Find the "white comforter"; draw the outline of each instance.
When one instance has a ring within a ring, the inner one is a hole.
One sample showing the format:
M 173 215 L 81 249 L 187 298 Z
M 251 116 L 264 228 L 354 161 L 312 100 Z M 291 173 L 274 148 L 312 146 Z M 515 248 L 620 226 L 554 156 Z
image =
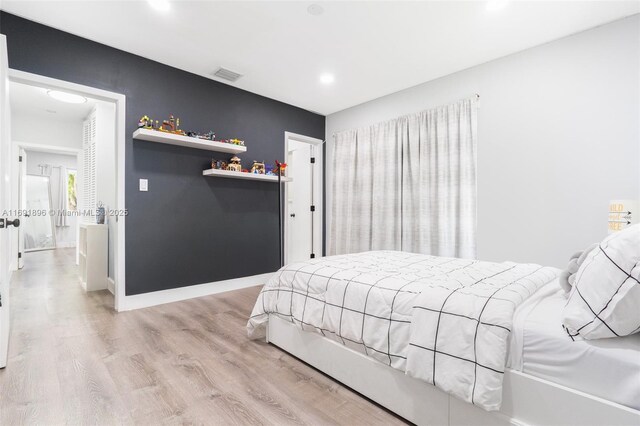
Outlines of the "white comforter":
M 263 337 L 268 315 L 273 314 L 289 319 L 304 329 L 319 332 L 386 364 L 433 384 L 460 398 L 489 410 L 500 408 L 502 379 L 506 358 L 508 337 L 514 310 L 524 300 L 557 275 L 556 269 L 524 264 L 483 262 L 390 251 L 376 251 L 315 259 L 305 262 L 287 265 L 275 274 L 264 287 L 257 301 L 247 327 L 251 338 Z

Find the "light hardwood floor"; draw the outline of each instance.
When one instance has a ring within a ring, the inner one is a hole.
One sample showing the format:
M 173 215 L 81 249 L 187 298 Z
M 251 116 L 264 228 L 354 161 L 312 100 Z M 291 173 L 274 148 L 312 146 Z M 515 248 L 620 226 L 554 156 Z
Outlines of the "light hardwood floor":
M 134 311 L 116 314 L 112 309 L 113 297 L 107 290 L 86 294 L 81 289 L 73 262 L 74 249 L 26 253 L 25 268 L 14 274 L 11 297 L 12 327 L 8 365 L 0 374 L 0 425 L 29 424 L 138 424 L 143 425 L 166 424 L 403 424 L 403 421 L 272 345 L 247 339 L 245 331 L 246 321 L 259 291 L 257 287 Z

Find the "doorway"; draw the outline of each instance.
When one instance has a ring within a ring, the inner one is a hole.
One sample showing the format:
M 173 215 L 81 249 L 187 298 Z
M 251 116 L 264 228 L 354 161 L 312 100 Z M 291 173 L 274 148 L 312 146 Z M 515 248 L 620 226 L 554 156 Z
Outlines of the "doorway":
M 285 131 L 285 161 L 287 165 L 287 176 L 291 178 L 290 182 L 285 183 L 284 202 L 284 263 L 288 264 L 322 256 L 322 234 L 323 220 L 322 216 L 323 144 L 322 140 Z
M 82 289 L 78 284 L 80 274 L 77 268 L 80 231 L 76 233 L 76 249 L 66 248 L 64 252 L 56 255 L 57 250 L 41 250 L 33 252 L 36 275 L 16 271 L 24 252 L 20 252 L 18 231 L 21 211 L 18 193 L 26 189 L 27 179 L 19 186 L 19 176 L 26 173 L 20 166 L 20 151 L 26 147 L 39 151 L 51 149 L 51 141 L 57 139 L 57 148 L 69 149 L 69 142 L 78 139 L 64 136 L 72 128 L 78 129 L 75 135 L 83 138 L 77 167 L 72 177 L 61 172 L 58 176 L 82 183 L 85 176 L 94 176 L 96 181 L 105 178 L 113 183 L 109 207 L 107 216 L 113 219 L 110 224 L 114 227 L 109 240 L 106 232 L 102 232 L 102 241 L 97 245 L 106 247 L 108 240 L 112 248 L 110 273 L 114 282 L 109 290 L 92 292 L 91 296 L 78 299 L 92 306 L 100 298 L 99 305 L 114 308 L 118 311 L 127 309 L 125 291 L 125 223 L 126 213 L 124 187 L 125 111 L 126 96 L 119 94 L 8 68 L 5 36 L 0 35 L 0 170 L 0 202 L 5 216 L 0 219 L 0 228 L 7 230 L 0 238 L 0 309 L 0 369 L 7 365 L 11 317 L 10 310 L 12 286 L 21 291 L 17 300 L 32 304 L 37 298 L 43 304 L 43 312 L 50 308 L 47 297 L 56 302 L 70 300 L 66 293 L 62 293 L 60 298 L 51 296 L 47 284 L 52 284 L 65 292 L 74 291 L 81 296 L 87 288 Z M 96 101 L 109 107 L 102 109 L 114 124 L 110 126 L 103 126 L 112 142 L 107 151 L 102 153 L 96 152 L 97 144 L 85 144 L 89 135 L 94 135 L 99 128 L 93 118 L 95 110 L 88 116 L 79 128 L 68 124 L 56 125 L 53 119 L 45 126 L 49 114 L 59 117 L 68 111 L 59 103 L 58 109 L 44 108 L 45 103 L 32 98 L 28 105 L 41 107 L 39 119 L 27 118 L 21 122 L 16 122 L 16 114 L 12 112 L 12 99 L 24 99 L 16 95 L 15 84 L 23 85 L 25 89 L 38 91 L 38 96 L 56 99 L 50 92 L 58 92 L 58 101 L 81 98 Z M 93 222 L 79 225 L 80 230 L 95 229 L 101 227 L 103 231 L 107 225 L 97 225 Z M 96 164 L 109 167 L 111 172 L 88 174 L 87 169 L 99 170 Z M 91 200 L 88 195 L 96 196 L 95 192 L 82 189 L 77 194 Z M 54 211 L 66 210 L 55 204 L 56 198 L 51 194 L 50 199 L 54 204 Z M 96 214 L 95 204 L 88 208 L 90 218 Z M 64 306 L 53 303 L 57 307 L 68 311 L 72 306 Z M 77 217 L 79 222 L 87 213 L 81 212 Z M 81 304 L 75 307 L 81 312 L 84 308 Z M 85 161 L 89 152 L 92 162 Z M 59 236 L 53 240 L 59 245 Z M 64 265 L 73 265 L 68 270 Z
M 29 265 L 30 255 L 36 264 L 43 259 L 43 255 L 35 256 L 35 251 L 52 250 L 57 252 L 52 258 L 56 263 L 71 262 L 83 290 L 107 290 L 112 293 L 110 306 L 122 311 L 124 288 L 124 164 L 124 125 L 124 96 L 88 87 L 10 69 L 9 76 L 12 151 L 17 154 L 12 169 L 12 204 L 16 206 L 24 224 L 12 248 L 15 256 L 13 271 Z M 48 185 L 48 202 L 42 197 L 32 201 L 29 192 L 34 192 L 34 186 Z M 101 205 L 106 211 L 104 224 L 96 224 L 97 209 Z M 35 216 L 38 212 L 50 212 L 44 220 Z M 37 204 L 48 208 L 32 208 Z M 86 245 L 94 245 L 90 251 Z M 82 270 L 90 268 L 95 272 Z
M 22 224 L 18 229 L 18 250 L 17 269 L 22 269 L 31 257 L 29 253 L 42 250 L 66 250 L 74 253 L 67 258 L 75 258 L 78 229 L 81 218 L 78 214 L 78 208 L 82 201 L 81 190 L 83 186 L 82 175 L 77 170 L 82 161 L 81 150 L 48 144 L 37 145 L 26 142 L 14 142 L 18 152 L 17 203 Z M 18 109 L 14 116 L 14 122 L 30 116 L 30 112 Z M 66 123 L 73 129 L 74 122 L 61 120 L 61 123 Z M 55 134 L 48 142 L 56 143 Z M 81 147 L 81 140 L 77 140 L 77 145 Z M 74 137 L 69 137 L 68 142 L 72 142 Z

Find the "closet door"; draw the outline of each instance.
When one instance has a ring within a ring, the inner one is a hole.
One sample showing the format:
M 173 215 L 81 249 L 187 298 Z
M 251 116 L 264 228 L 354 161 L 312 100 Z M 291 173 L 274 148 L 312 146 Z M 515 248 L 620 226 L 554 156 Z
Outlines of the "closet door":
M 83 209 L 91 212 L 91 215 L 88 214 L 82 215 L 82 223 L 95 223 L 96 195 L 96 111 L 94 110 L 84 122 L 83 127 L 83 203 L 84 201 Z
M 287 237 L 285 244 L 285 264 L 309 260 L 314 253 L 313 246 L 313 212 L 310 207 L 314 205 L 313 171 L 314 165 L 310 160 L 312 156 L 312 145 L 289 139 L 288 143 L 287 174 L 292 178 L 291 182 L 286 183 L 287 199 L 286 217 Z

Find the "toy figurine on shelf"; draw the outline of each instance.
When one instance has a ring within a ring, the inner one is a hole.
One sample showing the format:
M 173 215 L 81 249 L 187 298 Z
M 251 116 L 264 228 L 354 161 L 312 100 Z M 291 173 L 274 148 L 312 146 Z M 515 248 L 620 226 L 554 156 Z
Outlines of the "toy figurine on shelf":
M 197 136 L 198 138 L 213 141 L 215 141 L 215 137 L 216 137 L 215 133 L 213 131 L 209 131 L 209 132 L 203 135 L 202 134 L 198 134 Z
M 153 129 L 153 120 L 151 120 L 147 115 L 143 115 L 145 116 L 141 117 L 138 123 L 138 128 Z
M 147 114 L 141 117 L 138 122 L 138 128 L 153 130 L 185 136 L 205 140 L 216 142 L 222 142 L 242 146 L 244 146 L 244 141 L 237 139 L 232 139 L 221 141 L 216 141 L 216 133 L 211 130 L 209 132 L 202 134 L 198 132 L 191 131 L 187 131 L 180 129 L 180 118 L 174 117 L 174 115 L 170 113 L 169 118 L 161 121 L 151 119 Z
M 250 173 L 257 174 L 265 174 L 265 167 L 264 162 L 259 162 L 254 160 Z
M 212 157 L 211 164 L 211 169 L 222 170 L 228 170 L 227 163 L 223 161 L 214 159 Z
M 172 133 L 175 129 L 175 120 L 172 114 L 168 120 L 163 120 L 161 125 L 158 130 Z
M 242 168 L 241 165 L 241 161 L 239 157 L 235 156 L 233 156 L 230 160 L 229 164 L 227 166 L 227 170 L 232 171 L 241 172 Z
M 175 124 L 175 128 L 174 133 L 185 136 L 186 134 L 186 132 L 185 132 L 179 128 L 180 126 L 180 118 L 176 118 Z
M 187 135 L 183 130 L 179 129 L 180 124 L 180 120 L 178 117 L 177 119 L 172 115 L 170 115 L 168 120 L 163 120 L 161 125 L 156 129 L 165 132 L 182 135 Z
M 267 166 L 266 168 L 265 166 L 265 174 L 269 176 L 275 176 L 276 174 L 274 172 L 272 167 L 271 166 Z
M 281 173 L 279 174 L 284 177 L 285 176 L 285 172 L 287 165 L 286 163 L 281 163 L 277 160 L 276 159 L 274 170 L 277 176 L 277 173 Z

